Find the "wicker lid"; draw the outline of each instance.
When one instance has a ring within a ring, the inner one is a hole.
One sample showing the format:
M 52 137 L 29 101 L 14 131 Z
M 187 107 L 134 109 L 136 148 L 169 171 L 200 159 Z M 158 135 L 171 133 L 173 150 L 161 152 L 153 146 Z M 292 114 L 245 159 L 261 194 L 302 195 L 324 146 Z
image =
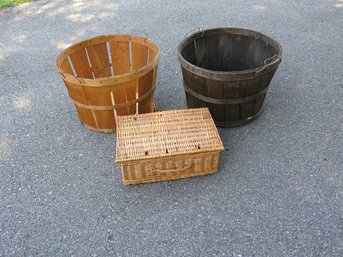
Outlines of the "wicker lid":
M 122 116 L 117 116 L 116 162 L 123 162 L 135 160 L 147 159 L 164 157 L 168 157 L 176 155 L 193 154 L 202 152 L 219 151 L 225 150 L 215 125 L 207 108 L 200 108 L 198 109 L 175 110 L 152 113 L 136 115 Z

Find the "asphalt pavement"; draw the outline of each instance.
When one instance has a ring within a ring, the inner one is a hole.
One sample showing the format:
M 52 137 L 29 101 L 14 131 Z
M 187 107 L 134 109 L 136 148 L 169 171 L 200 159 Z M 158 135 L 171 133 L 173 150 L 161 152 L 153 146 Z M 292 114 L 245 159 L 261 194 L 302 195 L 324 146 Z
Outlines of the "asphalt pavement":
M 210 1 L 74 0 L 49 1 L 39 0 L 13 8 L 0 10 L 0 256 L 343 256 L 343 28 L 343 0 L 263 1 L 236 1 L 214 0 Z M 92 132 L 81 125 L 74 107 L 56 70 L 55 63 L 57 55 L 66 47 L 77 42 L 97 35 L 121 33 L 145 35 L 160 46 L 161 54 L 155 98 L 157 110 L 165 110 L 186 108 L 181 72 L 177 57 L 177 45 L 191 31 L 215 27 L 242 27 L 262 32 L 279 41 L 283 48 L 283 60 L 271 83 L 261 116 L 253 122 L 241 127 L 226 129 L 220 128 L 219 132 L 226 149 L 221 155 L 218 173 L 214 175 L 174 181 L 133 186 L 126 186 L 121 183 L 120 165 L 114 163 L 115 135 Z

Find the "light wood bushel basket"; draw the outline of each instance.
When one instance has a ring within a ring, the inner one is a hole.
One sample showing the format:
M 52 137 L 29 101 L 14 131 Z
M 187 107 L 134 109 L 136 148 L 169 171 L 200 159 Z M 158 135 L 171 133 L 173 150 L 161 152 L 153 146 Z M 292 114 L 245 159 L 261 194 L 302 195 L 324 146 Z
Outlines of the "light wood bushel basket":
M 122 115 L 148 113 L 154 111 L 154 92 L 156 84 L 157 69 L 160 55 L 159 47 L 156 44 L 144 37 L 129 35 L 107 35 L 93 38 L 80 42 L 64 50 L 57 58 L 57 68 L 64 82 L 70 97 L 76 107 L 81 123 L 86 127 L 92 130 L 102 132 L 114 132 L 116 127 L 116 117 Z
M 117 117 L 116 161 L 122 164 L 122 178 L 124 184 L 134 184 L 177 179 L 210 174 L 217 172 L 219 158 L 219 154 L 224 148 L 215 125 L 207 108 L 202 108 L 198 109 L 176 110 L 144 114 Z

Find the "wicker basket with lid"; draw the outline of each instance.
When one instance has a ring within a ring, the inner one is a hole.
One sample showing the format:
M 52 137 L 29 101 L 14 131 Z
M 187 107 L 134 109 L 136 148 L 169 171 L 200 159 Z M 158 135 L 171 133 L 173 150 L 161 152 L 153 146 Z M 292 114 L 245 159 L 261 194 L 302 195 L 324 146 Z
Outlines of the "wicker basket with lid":
M 122 116 L 117 117 L 116 161 L 122 164 L 122 176 L 124 184 L 133 184 L 169 180 L 211 174 L 216 172 L 219 159 L 219 153 L 224 150 L 223 145 L 211 116 L 207 108 L 176 110 L 136 115 Z

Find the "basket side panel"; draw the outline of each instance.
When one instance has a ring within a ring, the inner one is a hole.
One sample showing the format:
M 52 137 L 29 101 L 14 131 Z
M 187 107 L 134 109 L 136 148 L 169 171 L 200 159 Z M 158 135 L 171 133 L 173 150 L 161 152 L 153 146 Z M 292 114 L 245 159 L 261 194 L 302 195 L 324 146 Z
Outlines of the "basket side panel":
M 154 48 L 156 47 L 150 47 L 148 48 L 149 54 L 148 52 L 149 57 L 148 60 L 149 58 L 149 63 L 154 60 L 157 54 L 157 49 Z
M 110 41 L 110 48 L 111 56 L 114 72 L 115 75 L 119 75 L 130 72 L 130 55 L 129 42 L 115 41 Z
M 66 80 L 64 80 L 65 85 L 67 89 L 69 95 L 71 99 L 78 102 L 87 104 L 89 102 L 85 91 L 83 86 L 80 85 L 82 84 L 78 84 L 72 83 Z
M 93 111 L 96 119 L 97 120 L 98 128 L 103 129 L 112 129 L 116 127 L 115 116 L 114 112 L 111 110 L 107 110 L 97 111 L 95 110 Z
M 225 71 L 234 69 L 234 64 L 233 51 L 234 53 L 233 44 L 233 38 L 231 34 L 224 34 L 210 35 L 206 36 L 206 46 L 209 53 L 207 56 L 207 69 L 219 71 Z
M 187 106 L 190 108 L 195 108 L 197 107 L 196 102 L 197 104 L 197 99 L 186 91 L 185 91 Z M 192 85 L 189 85 L 189 81 L 188 72 L 186 69 L 181 66 L 182 75 L 183 77 L 184 83 L 186 83 L 188 87 L 192 88 Z
M 122 180 L 124 184 L 128 184 L 127 183 L 126 181 L 130 181 L 132 179 L 129 176 L 130 173 L 131 175 L 131 169 L 130 171 L 131 166 L 124 164 L 122 164 L 121 167 Z
M 75 105 L 76 109 L 77 109 L 78 115 L 80 119 L 81 123 L 86 124 L 87 126 L 96 128 L 98 127 L 96 121 L 92 112 L 92 110 L 83 108 Z
M 88 53 L 91 65 L 92 65 L 92 70 L 94 74 L 95 78 L 108 77 L 112 75 L 111 72 L 109 60 L 106 43 L 102 43 L 100 44 L 94 45 L 87 48 Z
M 249 68 L 249 66 L 246 59 L 247 52 L 251 39 L 252 38 L 242 35 L 235 35 L 234 37 L 233 35 L 232 48 L 232 60 L 233 64 L 230 71 L 245 70 Z
M 142 183 L 155 182 L 178 179 L 211 174 L 216 173 L 217 171 L 219 156 L 219 152 L 212 152 L 210 153 L 206 153 L 170 158 L 157 159 L 148 161 L 138 161 L 122 164 L 123 183 L 127 184 L 137 184 Z
M 60 68 L 64 73 L 68 73 L 69 74 L 74 75 L 73 71 L 67 58 L 63 58 L 65 59 L 60 63 Z
M 84 90 L 87 98 L 87 102 L 84 103 L 87 104 L 97 106 L 112 106 L 111 93 L 110 95 L 111 91 L 110 87 L 84 87 Z
M 137 97 L 136 93 L 137 81 L 135 80 L 129 81 L 131 82 L 126 83 L 126 91 L 125 98 L 127 101 L 128 102 L 135 100 Z M 134 105 L 129 105 L 128 108 L 129 114 L 135 114 L 137 110 L 137 104 L 132 104 Z
M 83 78 L 87 78 L 92 79 L 93 77 L 91 69 L 89 65 L 88 59 L 85 48 L 83 48 L 78 51 L 77 51 L 70 55 L 70 58 L 78 77 Z
M 123 84 L 114 85 L 109 88 L 110 91 L 108 96 L 109 96 L 112 102 L 112 105 L 116 105 L 123 104 L 127 103 L 131 101 L 135 101 L 136 97 L 135 92 L 135 82 L 134 80 Z M 116 108 L 116 115 L 121 115 L 134 114 L 136 111 L 135 104 L 132 104 L 122 108 Z
M 154 84 L 154 70 L 153 68 L 150 72 L 143 76 L 138 79 L 138 93 L 139 97 L 141 97 L 148 93 L 153 88 Z M 152 111 L 153 107 L 153 96 L 154 92 L 150 92 L 150 95 L 138 103 L 139 113 L 147 113 Z
M 195 64 L 196 60 L 195 50 L 195 46 L 194 41 L 193 41 L 188 44 L 188 45 L 184 47 L 182 51 L 182 55 L 185 59 L 186 60 L 192 64 Z
M 82 104 L 93 106 L 112 106 L 111 93 L 111 87 L 93 87 L 85 86 L 82 84 L 78 84 L 70 82 L 65 80 L 65 84 L 68 90 L 69 95 L 71 99 Z M 119 90 L 122 88 L 126 89 L 122 86 L 118 85 Z
M 148 47 L 145 45 L 140 44 L 133 42 L 131 42 L 132 48 L 132 70 L 134 71 L 143 67 L 148 64 Z
M 260 90 L 259 91 L 261 81 L 260 77 L 257 77 L 251 80 L 243 81 L 240 82 L 241 84 L 244 83 L 244 93 L 240 96 L 243 97 L 253 95 L 259 92 Z M 242 104 L 241 111 L 241 118 L 244 119 L 245 119 L 254 115 L 255 114 L 254 112 L 256 101 L 256 99 L 252 99 L 251 101 L 246 101 L 246 102 Z
M 217 80 L 207 79 L 208 92 L 208 96 L 215 99 L 219 99 L 223 97 L 223 89 L 222 82 Z M 225 105 L 219 104 L 208 103 L 208 107 L 211 114 L 214 120 L 219 121 L 224 121 L 225 119 Z
M 268 87 L 276 71 L 276 69 L 272 71 L 271 71 L 260 78 L 260 82 L 258 86 L 258 91 L 260 91 Z M 254 108 L 254 114 L 260 111 L 262 107 L 266 94 L 267 93 L 264 93 L 256 98 Z
M 260 63 L 261 59 L 262 61 L 262 56 L 264 53 L 266 46 L 266 44 L 260 39 L 256 39 L 258 40 L 251 40 L 249 46 L 248 50 L 246 54 L 246 59 L 250 59 L 250 60 L 252 63 L 252 65 L 250 65 L 250 68 L 254 68 L 254 64 Z
M 229 99 L 238 99 L 240 96 L 240 92 L 239 90 L 240 84 L 237 80 L 236 82 L 230 81 L 224 81 L 223 83 L 222 81 L 224 98 Z M 230 105 L 225 105 L 225 120 L 228 121 L 238 121 L 240 118 L 240 111 L 241 107 L 240 104 L 232 104 Z
M 206 78 L 193 73 L 190 71 L 184 68 L 182 68 L 183 77 L 185 85 L 195 92 L 199 94 L 207 96 L 208 95 L 207 84 L 207 80 Z M 187 92 L 186 93 L 187 101 L 190 105 L 187 106 L 192 107 L 196 107 L 198 108 L 203 107 L 207 107 L 207 103 L 199 99 Z

